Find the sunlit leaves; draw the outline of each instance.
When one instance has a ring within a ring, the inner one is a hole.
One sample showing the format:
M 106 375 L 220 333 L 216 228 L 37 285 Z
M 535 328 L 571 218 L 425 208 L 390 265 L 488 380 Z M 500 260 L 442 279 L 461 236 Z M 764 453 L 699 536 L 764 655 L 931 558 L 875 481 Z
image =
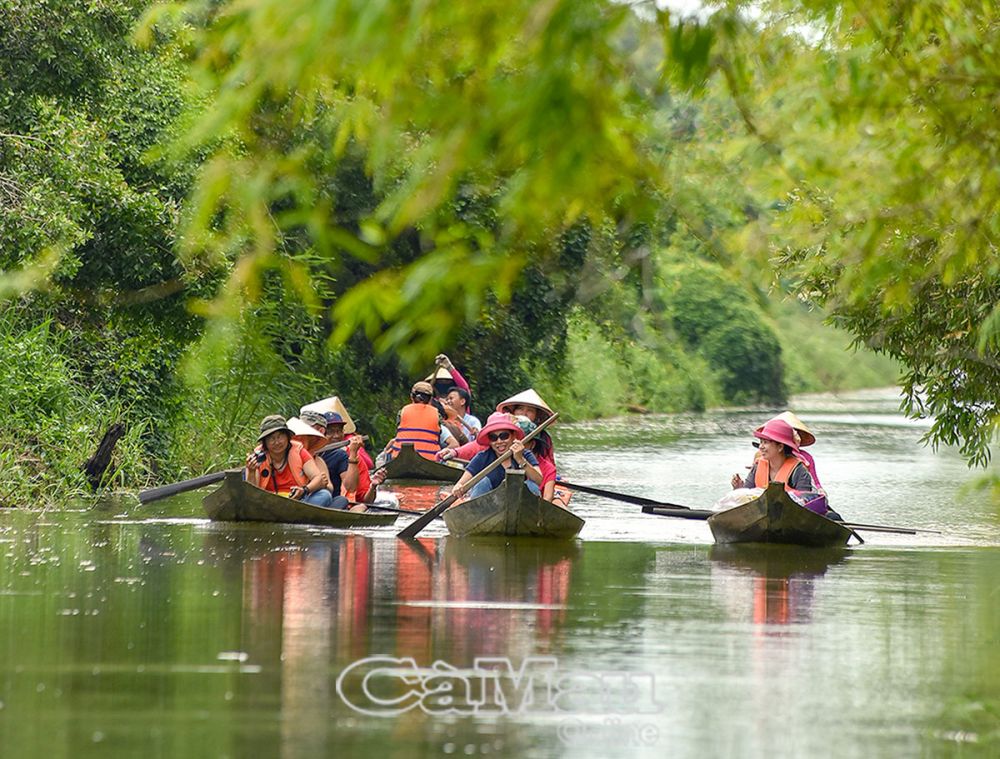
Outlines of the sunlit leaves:
M 352 148 L 362 153 L 381 201 L 356 228 L 343 228 L 333 219 L 309 225 L 310 245 L 328 249 L 333 261 L 345 253 L 378 263 L 394 240 L 416 228 L 428 249 L 462 250 L 471 261 L 493 249 L 509 251 L 514 268 L 530 249 L 535 256 L 548 256 L 559 233 L 581 219 L 640 221 L 657 210 L 649 192 L 659 172 L 647 151 L 649 104 L 635 88 L 630 59 L 614 42 L 623 23 L 632 18 L 628 7 L 599 0 L 402 3 L 374 0 L 317 4 L 311 0 L 255 0 L 218 4 L 192 0 L 166 15 L 160 7 L 150 14 L 142 34 L 149 40 L 151 28 L 195 40 L 193 72 L 213 104 L 176 144 L 185 150 L 209 147 L 215 156 L 201 177 L 184 236 L 188 256 L 209 255 L 211 260 L 281 247 L 285 224 L 300 224 L 304 210 L 336 202 L 323 194 L 324 175 Z M 413 323 L 396 327 L 389 335 L 421 333 L 420 344 L 429 347 L 468 317 L 464 306 L 457 321 L 422 312 L 426 302 L 388 289 L 380 299 L 400 298 L 396 305 L 368 309 L 352 295 L 356 308 L 336 311 L 344 335 L 388 311 Z M 456 213 L 455 198 L 461 196 L 490 197 L 500 223 L 462 239 L 467 227 Z M 481 303 L 484 288 L 501 294 L 506 281 L 480 278 L 461 287 L 463 305 Z M 403 269 L 406 278 L 419 275 L 418 267 Z

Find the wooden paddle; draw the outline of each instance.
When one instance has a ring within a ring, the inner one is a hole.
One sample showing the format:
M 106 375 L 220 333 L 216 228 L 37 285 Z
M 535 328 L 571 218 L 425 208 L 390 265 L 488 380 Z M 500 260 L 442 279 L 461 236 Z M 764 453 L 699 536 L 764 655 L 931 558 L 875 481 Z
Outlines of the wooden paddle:
M 243 471 L 241 467 L 207 474 L 187 480 L 141 491 L 138 496 L 141 503 L 147 504 L 174 495 L 193 490 L 221 481 L 227 473 Z M 343 448 L 350 444 L 348 439 L 327 445 L 316 451 L 313 455 L 332 450 Z M 367 441 L 368 437 L 363 435 L 362 440 Z
M 669 509 L 684 510 L 691 511 L 690 507 L 671 503 L 658 501 L 642 497 L 610 491 L 600 489 L 589 486 L 581 485 L 557 479 L 557 483 L 574 490 L 642 506 L 657 507 Z
M 454 493 L 437 504 L 397 534 L 399 538 L 413 538 L 428 524 L 441 514 L 456 501 L 459 496 L 468 490 L 499 466 L 503 465 L 514 454 L 509 450 L 464 484 L 459 492 Z M 530 441 L 554 421 L 559 415 L 555 413 L 539 425 L 530 433 L 523 438 L 522 443 L 526 443 Z

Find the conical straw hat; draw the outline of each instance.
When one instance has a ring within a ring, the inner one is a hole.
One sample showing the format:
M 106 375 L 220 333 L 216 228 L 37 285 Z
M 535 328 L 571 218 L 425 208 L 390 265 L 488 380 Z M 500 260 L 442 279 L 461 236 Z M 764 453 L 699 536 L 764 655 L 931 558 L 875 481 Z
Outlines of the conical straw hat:
M 454 380 L 453 376 L 450 371 L 449 371 L 443 367 L 438 367 L 434 372 L 426 377 L 425 381 L 432 383 L 439 380 Z
M 539 416 L 538 422 L 543 421 L 554 413 L 553 411 L 538 394 L 534 389 L 529 389 L 515 395 L 499 403 L 496 408 L 497 411 L 502 411 L 505 407 L 519 405 L 524 405 L 531 406 L 542 412 Z
M 346 408 L 337 396 L 333 396 L 304 406 L 300 409 L 300 414 L 307 410 L 317 411 L 322 413 L 329 412 L 334 412 L 339 414 L 343 419 L 345 423 L 344 430 L 344 435 L 350 435 L 356 431 L 356 426 Z
M 798 432 L 801 440 L 800 446 L 804 447 L 814 444 L 816 440 L 815 436 L 803 422 L 791 411 L 787 411 L 773 418 L 788 423 L 792 428 Z
M 293 432 L 295 436 L 325 437 L 323 433 L 319 432 L 310 425 L 298 417 L 290 417 L 287 422 L 288 426 Z

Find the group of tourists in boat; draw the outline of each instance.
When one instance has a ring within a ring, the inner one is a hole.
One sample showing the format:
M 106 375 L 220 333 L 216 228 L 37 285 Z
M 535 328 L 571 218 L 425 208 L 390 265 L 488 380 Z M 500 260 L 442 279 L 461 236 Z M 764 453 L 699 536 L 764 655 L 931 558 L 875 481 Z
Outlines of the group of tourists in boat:
M 435 359 L 436 369 L 431 376 L 412 385 L 409 402 L 398 413 L 396 434 L 373 461 L 364 446 L 364 442 L 341 413 L 303 407 L 297 417 L 267 416 L 261 423 L 257 446 L 247 455 L 244 477 L 251 485 L 325 508 L 363 510 L 376 499 L 377 491 L 387 475 L 384 466 L 408 444 L 424 459 L 440 462 L 456 459 L 468 463 L 452 492 L 463 493 L 467 482 L 510 450 L 513 455 L 474 486 L 467 495 L 473 498 L 498 486 L 509 470 L 523 470 L 529 490 L 536 495 L 565 506 L 566 496 L 556 492 L 556 469 L 551 437 L 543 430 L 526 445 L 521 441 L 554 412 L 532 388 L 501 401 L 484 426 L 471 412 L 472 395 L 467 381 L 443 353 Z
M 530 388 L 501 401 L 484 425 L 472 413 L 472 397 L 469 384 L 444 353 L 435 358 L 436 372 L 412 386 L 408 403 L 398 412 L 396 434 L 373 461 L 346 414 L 304 406 L 297 417 L 267 416 L 261 423 L 257 446 L 246 458 L 245 479 L 252 485 L 321 507 L 360 510 L 373 503 L 386 476 L 385 466 L 408 445 L 424 459 L 437 462 L 458 461 L 466 465 L 451 493 L 476 498 L 499 486 L 509 471 L 522 471 L 531 494 L 567 508 L 570 493 L 557 487 L 557 472 L 551 436 L 544 429 L 526 444 L 522 441 L 555 412 Z M 786 412 L 771 419 L 753 431 L 758 451 L 747 475 L 733 474 L 731 486 L 750 495 L 774 482 L 780 482 L 792 498 L 810 510 L 837 520 L 840 516 L 829 510 L 813 458 L 802 449 L 816 442 L 814 434 L 792 412 Z M 469 488 L 468 482 L 508 452 L 512 455 Z

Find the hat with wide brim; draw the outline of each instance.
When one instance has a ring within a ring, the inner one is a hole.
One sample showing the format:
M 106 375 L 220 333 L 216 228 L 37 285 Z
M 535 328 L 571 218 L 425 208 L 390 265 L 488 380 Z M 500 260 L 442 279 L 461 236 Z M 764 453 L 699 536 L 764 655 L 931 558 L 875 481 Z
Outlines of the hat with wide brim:
M 544 421 L 549 417 L 553 415 L 553 411 L 538 394 L 537 392 L 530 388 L 499 403 L 495 409 L 499 412 L 509 410 L 514 406 L 519 405 L 523 405 L 533 407 L 539 412 L 537 422 L 540 423 Z
M 263 441 L 266 437 L 275 432 L 282 431 L 286 432 L 290 437 L 294 435 L 294 431 L 290 428 L 284 417 L 280 415 L 269 415 L 262 420 L 259 427 L 260 433 L 257 440 L 259 442 Z
M 486 425 L 481 429 L 476 438 L 476 442 L 481 445 L 489 445 L 489 434 L 494 432 L 503 431 L 510 431 L 517 440 L 524 439 L 524 433 L 521 428 L 508 413 L 495 412 L 488 417 Z
M 356 431 L 356 426 L 352 418 L 338 396 L 335 396 L 308 404 L 300 409 L 300 414 L 307 410 L 311 410 L 318 411 L 322 413 L 330 412 L 334 412 L 340 415 L 345 423 L 344 430 L 345 435 L 350 435 Z
M 434 372 L 426 377 L 425 381 L 429 383 L 434 383 L 440 381 L 446 380 L 453 383 L 454 378 L 451 372 L 443 367 L 438 367 Z
M 800 447 L 806 447 L 816 442 L 815 436 L 803 422 L 791 411 L 786 411 L 772 419 L 786 422 L 799 434 L 800 442 Z M 758 430 L 764 428 L 760 427 Z
M 799 448 L 799 444 L 795 430 L 785 421 L 777 419 L 772 419 L 753 432 L 754 436 L 762 440 L 769 440 L 787 445 L 797 451 Z
M 326 437 L 324 433 L 316 430 L 312 425 L 297 417 L 290 417 L 287 422 L 288 426 L 296 437 L 317 437 L 321 438 Z
M 422 393 L 430 396 L 434 396 L 434 387 L 427 381 L 417 381 L 412 387 L 410 392 L 411 396 L 418 393 Z

